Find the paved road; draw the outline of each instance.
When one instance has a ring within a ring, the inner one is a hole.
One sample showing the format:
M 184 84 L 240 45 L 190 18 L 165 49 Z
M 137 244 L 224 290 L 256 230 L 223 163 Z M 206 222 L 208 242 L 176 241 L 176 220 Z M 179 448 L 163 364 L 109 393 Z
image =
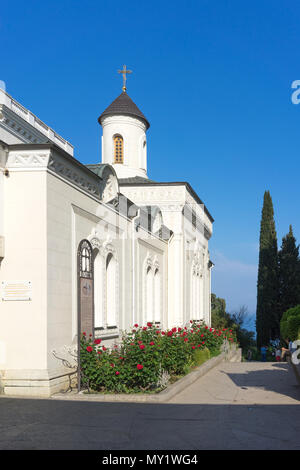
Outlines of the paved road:
M 0 449 L 133 449 L 196 449 L 300 449 L 300 389 L 292 372 L 286 364 L 262 363 L 222 363 L 166 404 L 118 403 L 83 402 L 68 400 L 42 399 L 36 400 L 4 397 L 0 397 Z

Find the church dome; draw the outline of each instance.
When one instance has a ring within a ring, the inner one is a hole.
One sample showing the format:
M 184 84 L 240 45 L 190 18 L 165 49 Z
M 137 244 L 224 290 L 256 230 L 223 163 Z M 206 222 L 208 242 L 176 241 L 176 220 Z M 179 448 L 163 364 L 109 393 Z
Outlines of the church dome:
M 98 119 L 99 124 L 101 124 L 102 119 L 107 116 L 120 115 L 125 115 L 137 118 L 141 120 L 145 123 L 147 130 L 150 126 L 150 124 L 146 118 L 140 110 L 125 91 L 123 91 L 103 112 Z

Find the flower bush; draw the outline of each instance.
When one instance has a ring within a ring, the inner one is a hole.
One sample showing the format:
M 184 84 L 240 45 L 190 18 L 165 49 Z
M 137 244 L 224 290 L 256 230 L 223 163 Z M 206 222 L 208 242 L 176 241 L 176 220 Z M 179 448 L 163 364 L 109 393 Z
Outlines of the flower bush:
M 124 333 L 120 344 L 108 349 L 101 344 L 101 339 L 94 340 L 83 333 L 81 339 L 80 364 L 82 372 L 82 383 L 88 383 L 93 390 L 103 392 L 123 393 L 153 391 L 159 391 L 160 384 L 164 383 L 163 376 L 169 376 L 173 379 L 189 372 L 191 368 L 202 363 L 211 356 L 218 354 L 225 339 L 232 343 L 236 341 L 233 331 L 228 329 L 217 330 L 195 321 L 191 321 L 189 327 L 179 328 L 175 327 L 168 330 L 162 330 L 150 322 L 145 326 L 134 325 L 133 329 L 129 332 Z

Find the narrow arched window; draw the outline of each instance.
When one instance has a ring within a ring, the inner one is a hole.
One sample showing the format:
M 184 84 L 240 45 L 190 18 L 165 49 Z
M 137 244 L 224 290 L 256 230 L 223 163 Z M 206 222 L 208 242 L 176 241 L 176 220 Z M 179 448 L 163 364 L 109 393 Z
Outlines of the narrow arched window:
M 108 326 L 116 326 L 116 275 L 117 277 L 116 268 L 116 261 L 111 253 L 107 255 L 106 264 L 106 321 Z
M 154 277 L 154 309 L 155 307 L 154 315 L 154 319 L 155 323 L 160 323 L 161 321 L 161 308 L 160 289 L 160 274 L 158 268 L 155 270 Z
M 151 268 L 150 265 L 147 269 L 146 274 L 146 320 L 149 321 L 153 321 L 153 273 Z
M 95 328 L 104 328 L 103 302 L 103 260 L 100 254 L 98 249 L 94 249 L 93 254 L 94 276 L 94 324 Z
M 115 137 L 114 135 L 114 163 L 123 163 L 123 139 L 120 135 L 116 135 Z

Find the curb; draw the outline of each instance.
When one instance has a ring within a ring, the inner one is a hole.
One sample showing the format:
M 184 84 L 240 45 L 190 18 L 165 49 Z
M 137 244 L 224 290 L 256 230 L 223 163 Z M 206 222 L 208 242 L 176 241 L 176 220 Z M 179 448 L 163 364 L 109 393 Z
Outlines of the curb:
M 300 385 L 300 365 L 296 365 L 292 362 L 290 356 L 288 359 L 289 364 L 292 368 L 294 372 L 299 385 Z
M 107 402 L 132 402 L 163 403 L 168 401 L 177 394 L 184 390 L 186 388 L 219 364 L 224 361 L 230 361 L 231 359 L 235 359 L 237 351 L 231 351 L 227 356 L 224 352 L 219 355 L 207 361 L 197 368 L 171 385 L 166 389 L 159 393 L 155 394 L 86 394 L 74 392 L 74 394 L 64 394 L 62 393 L 53 395 L 50 399 L 59 400 L 86 401 Z

